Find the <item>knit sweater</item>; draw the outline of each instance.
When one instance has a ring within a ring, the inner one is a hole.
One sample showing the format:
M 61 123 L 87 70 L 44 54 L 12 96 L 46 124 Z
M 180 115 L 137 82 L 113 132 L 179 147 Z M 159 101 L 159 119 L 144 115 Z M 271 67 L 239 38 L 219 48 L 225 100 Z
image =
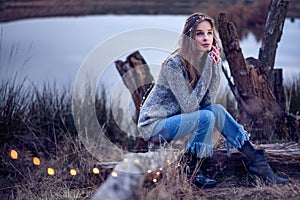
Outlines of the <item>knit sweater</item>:
M 179 55 L 171 55 L 163 65 L 160 72 L 156 83 L 141 108 L 138 123 L 138 129 L 142 137 L 147 141 L 151 137 L 154 129 L 159 120 L 183 113 L 187 113 L 195 111 L 214 102 L 215 97 L 220 83 L 220 76 L 221 62 L 215 65 L 209 56 L 207 56 L 201 75 L 194 88 L 190 88 L 188 74 L 181 61 Z

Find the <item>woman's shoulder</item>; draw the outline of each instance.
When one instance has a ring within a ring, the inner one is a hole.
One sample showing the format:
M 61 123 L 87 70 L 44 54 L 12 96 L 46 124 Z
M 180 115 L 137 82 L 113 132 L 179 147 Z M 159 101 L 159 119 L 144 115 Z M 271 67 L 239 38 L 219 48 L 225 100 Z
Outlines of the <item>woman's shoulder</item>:
M 163 67 L 179 68 L 183 67 L 182 66 L 182 63 L 181 56 L 177 54 L 171 54 L 163 63 Z

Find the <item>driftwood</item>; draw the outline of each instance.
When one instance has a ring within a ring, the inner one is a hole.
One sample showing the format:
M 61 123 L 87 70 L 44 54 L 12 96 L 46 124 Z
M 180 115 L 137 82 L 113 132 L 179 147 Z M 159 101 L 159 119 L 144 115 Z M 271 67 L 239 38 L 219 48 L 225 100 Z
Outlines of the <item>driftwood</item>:
M 230 87 L 238 102 L 239 118 L 240 122 L 250 131 L 254 139 L 265 139 L 269 140 L 274 132 L 278 127 L 276 126 L 277 122 L 281 119 L 284 113 L 285 102 L 284 98 L 282 80 L 282 69 L 274 70 L 274 62 L 278 43 L 282 34 L 282 30 L 287 11 L 288 1 L 276 0 L 278 1 L 272 0 L 266 25 L 262 44 L 259 55 L 259 59 L 251 58 L 245 59 L 239 44 L 238 34 L 236 28 L 233 23 L 229 21 L 224 13 L 221 13 L 218 19 L 219 31 L 225 55 L 227 59 L 234 82 L 231 81 L 231 77 L 225 72 Z
M 98 200 L 102 199 L 117 200 L 140 199 L 140 192 L 146 175 L 154 171 L 161 173 L 162 170 L 176 159 L 178 151 L 169 150 L 165 149 L 161 149 L 154 152 L 140 153 L 132 153 L 126 154 L 123 158 L 122 162 L 120 162 L 115 166 L 113 171 L 108 178 L 105 183 L 102 184 L 93 196 L 91 200 Z

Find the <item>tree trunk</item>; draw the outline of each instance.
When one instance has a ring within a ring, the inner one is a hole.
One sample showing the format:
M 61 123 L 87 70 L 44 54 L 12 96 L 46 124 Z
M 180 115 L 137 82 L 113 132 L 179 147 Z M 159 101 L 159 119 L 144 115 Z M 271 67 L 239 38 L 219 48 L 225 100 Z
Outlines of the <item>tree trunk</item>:
M 239 118 L 240 121 L 252 135 L 252 139 L 264 139 L 269 140 L 276 129 L 276 124 L 282 117 L 284 110 L 284 99 L 282 81 L 282 72 L 279 70 L 274 71 L 274 61 L 276 52 L 277 44 L 280 40 L 282 34 L 283 22 L 286 15 L 286 11 L 288 3 L 287 1 L 277 1 L 273 0 L 271 3 L 271 7 L 267 21 L 264 38 L 260 52 L 260 59 L 248 58 L 245 60 L 240 46 L 236 28 L 232 22 L 229 22 L 224 13 L 221 13 L 218 19 L 219 31 L 225 55 L 227 59 L 234 81 L 234 83 L 230 81 L 229 75 L 225 74 L 229 82 L 230 87 L 238 102 Z M 280 23 L 274 23 L 274 18 L 280 19 Z M 271 33 L 272 37 L 267 35 Z M 281 31 L 273 31 L 278 29 Z M 273 94 L 276 90 L 276 95 Z
M 267 78 L 272 86 L 273 93 L 280 107 L 282 112 L 286 112 L 285 105 L 285 100 L 283 88 L 282 77 L 282 69 L 274 69 L 275 58 L 276 56 L 276 51 L 281 38 L 283 32 L 283 28 L 288 9 L 289 1 L 283 0 L 272 0 L 270 4 L 270 9 L 266 23 L 262 40 L 262 42 L 258 57 L 261 63 L 262 63 L 263 69 Z
M 144 59 L 138 51 L 131 53 L 127 58 L 125 62 L 119 60 L 115 62 L 116 67 L 118 71 L 121 76 L 124 83 L 130 92 L 133 99 L 135 105 L 135 109 L 136 121 L 138 120 L 140 111 L 140 107 L 143 101 L 152 88 L 154 84 L 154 80 L 150 72 L 149 66 L 147 64 Z M 148 148 L 148 143 L 141 138 L 137 138 L 136 144 L 133 151 L 146 151 Z

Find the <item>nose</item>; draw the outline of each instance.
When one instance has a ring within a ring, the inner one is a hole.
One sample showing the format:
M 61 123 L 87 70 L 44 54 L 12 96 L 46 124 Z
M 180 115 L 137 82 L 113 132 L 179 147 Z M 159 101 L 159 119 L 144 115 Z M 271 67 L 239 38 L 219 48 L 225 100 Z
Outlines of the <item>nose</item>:
M 203 41 L 207 41 L 208 35 L 207 34 L 203 34 Z

